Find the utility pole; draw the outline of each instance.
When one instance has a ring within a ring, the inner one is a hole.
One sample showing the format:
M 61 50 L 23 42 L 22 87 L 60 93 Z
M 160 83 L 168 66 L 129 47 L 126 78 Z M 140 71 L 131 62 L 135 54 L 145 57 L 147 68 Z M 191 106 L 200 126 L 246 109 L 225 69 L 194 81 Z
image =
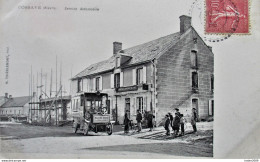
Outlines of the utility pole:
M 42 110 L 40 110 L 41 103 L 42 95 L 42 85 L 43 87 L 42 82 L 42 68 L 41 70 L 41 78 L 40 82 L 41 86 L 40 89 L 40 93 L 39 104 L 40 102 L 39 107 L 39 111 L 38 109 L 39 112 L 38 116 L 42 117 Z
M 64 113 L 63 108 L 62 95 L 62 91 L 63 93 L 62 88 L 63 88 L 62 85 L 62 62 L 61 60 L 60 69 L 60 82 L 61 94 L 61 98 L 60 103 L 61 101 L 61 107 L 60 112 L 61 110 L 61 116 L 63 114 L 64 116 L 63 111 Z M 62 117 L 62 119 L 63 119 L 63 118 Z
M 33 81 L 32 76 L 32 64 L 31 67 L 31 96 L 32 96 L 30 109 L 31 109 L 30 113 L 31 111 L 30 117 L 31 115 L 31 123 L 32 121 L 32 104 L 34 96 L 33 95 L 33 87 L 32 83 L 33 85 L 32 79 Z
M 29 103 L 31 102 L 31 88 L 30 90 L 31 86 L 30 88 L 31 84 L 30 86 L 30 79 L 31 81 L 30 76 L 30 72 L 29 75 L 29 92 L 30 102 Z M 29 104 L 29 111 L 28 114 L 29 115 L 30 115 L 30 109 L 31 111 L 30 106 L 32 104 Z M 29 123 L 29 117 L 28 115 L 28 119 L 27 119 Z
M 47 74 L 46 72 L 45 82 L 45 100 L 46 98 L 47 96 L 46 97 L 47 89 Z M 46 118 L 46 100 L 45 101 L 45 104 L 44 109 L 45 107 L 44 114 L 44 118 Z
M 56 57 L 56 96 L 57 98 L 57 83 L 58 85 L 57 81 L 58 83 L 57 76 L 57 54 Z M 57 100 L 56 98 L 55 104 L 55 113 L 56 117 L 55 122 L 56 120 L 56 127 L 58 123 L 57 122 Z

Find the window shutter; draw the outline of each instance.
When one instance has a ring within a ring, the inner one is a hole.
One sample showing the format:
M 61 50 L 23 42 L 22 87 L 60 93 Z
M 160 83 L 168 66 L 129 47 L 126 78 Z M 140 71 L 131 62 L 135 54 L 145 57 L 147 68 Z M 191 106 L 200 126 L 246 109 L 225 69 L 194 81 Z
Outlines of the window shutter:
M 143 83 L 146 83 L 146 66 L 143 66 Z
M 211 117 L 212 113 L 212 104 L 211 106 L 212 102 L 211 104 L 212 100 L 209 100 L 209 114 Z
M 124 83 L 123 76 L 123 72 L 120 72 L 120 87 L 123 87 L 123 81 Z
M 114 74 L 111 74 L 111 88 L 114 88 Z
M 132 81 L 133 85 L 136 85 L 136 69 L 134 69 L 132 70 L 133 74 L 133 80 Z
M 99 81 L 99 90 L 102 90 L 103 89 L 102 82 L 103 84 L 102 80 L 102 76 L 100 76 Z
M 88 77 L 86 80 L 87 84 L 85 85 L 87 85 L 86 90 L 88 92 L 90 92 L 90 79 Z
M 143 102 L 143 107 L 144 111 L 147 111 L 147 97 L 145 95 Z
M 94 92 L 96 89 L 96 78 L 93 78 L 93 82 L 92 89 Z

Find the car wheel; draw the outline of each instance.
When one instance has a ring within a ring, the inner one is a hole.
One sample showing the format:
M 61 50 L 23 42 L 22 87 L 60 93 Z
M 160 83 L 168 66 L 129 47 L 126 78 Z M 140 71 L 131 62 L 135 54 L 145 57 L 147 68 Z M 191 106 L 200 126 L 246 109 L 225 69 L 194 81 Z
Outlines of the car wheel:
M 107 134 L 110 135 L 112 134 L 113 130 L 113 125 L 112 124 L 108 124 L 107 127 Z
M 87 123 L 85 123 L 83 134 L 86 136 L 88 135 L 89 127 Z

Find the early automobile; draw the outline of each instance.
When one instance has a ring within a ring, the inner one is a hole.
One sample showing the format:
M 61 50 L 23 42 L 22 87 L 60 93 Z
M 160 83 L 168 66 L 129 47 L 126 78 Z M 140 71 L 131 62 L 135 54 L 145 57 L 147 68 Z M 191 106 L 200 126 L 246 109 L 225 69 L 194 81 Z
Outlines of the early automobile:
M 105 93 L 95 92 L 86 92 L 88 93 L 83 93 L 73 97 L 72 100 L 72 105 L 73 113 L 72 111 L 73 123 L 73 132 L 76 133 L 79 131 L 82 131 L 84 135 L 87 135 L 89 131 L 92 131 L 96 133 L 99 132 L 107 132 L 108 135 L 111 135 L 113 131 L 113 127 L 114 121 L 111 121 L 110 108 L 110 102 L 108 99 L 108 95 Z

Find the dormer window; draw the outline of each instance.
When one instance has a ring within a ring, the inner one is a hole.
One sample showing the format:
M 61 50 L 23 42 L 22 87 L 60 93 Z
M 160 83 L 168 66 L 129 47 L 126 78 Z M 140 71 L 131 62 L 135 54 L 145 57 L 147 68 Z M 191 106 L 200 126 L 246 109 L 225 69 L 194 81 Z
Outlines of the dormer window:
M 77 84 L 77 88 L 78 92 L 81 92 L 82 90 L 82 79 L 80 79 L 82 78 L 78 79 Z
M 120 67 L 120 57 L 117 57 L 116 60 L 116 68 Z

